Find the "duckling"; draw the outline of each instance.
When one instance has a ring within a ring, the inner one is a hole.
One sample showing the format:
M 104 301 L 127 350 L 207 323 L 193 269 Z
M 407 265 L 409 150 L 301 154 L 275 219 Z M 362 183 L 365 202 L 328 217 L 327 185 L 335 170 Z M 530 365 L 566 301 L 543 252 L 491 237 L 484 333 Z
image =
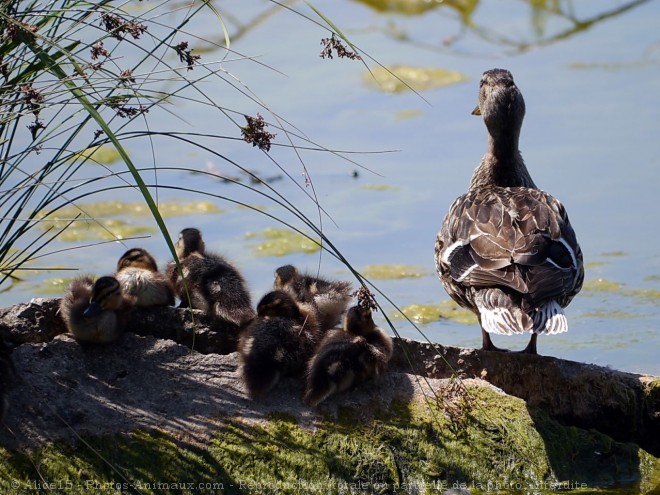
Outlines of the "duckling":
M 170 279 L 165 275 L 159 272 L 156 262 L 152 255 L 142 248 L 134 248 L 127 251 L 118 261 L 115 276 L 122 287 L 123 293 L 135 296 L 135 305 L 140 307 L 157 306 L 173 306 L 175 302 L 174 291 Z
M 243 331 L 239 337 L 238 350 L 241 360 L 241 373 L 245 384 L 251 397 L 255 398 L 263 395 L 273 388 L 282 376 L 301 375 L 304 371 L 305 363 L 309 360 L 321 337 L 317 309 L 311 305 L 296 301 L 289 293 L 282 291 L 271 291 L 262 298 L 257 307 L 257 316 Z
M 582 253 L 564 206 L 551 195 L 537 188 L 528 171 L 518 148 L 519 136 L 525 111 L 524 99 L 509 70 L 493 69 L 483 73 L 480 84 L 479 103 L 473 114 L 482 116 L 489 134 L 487 151 L 472 177 L 467 193 L 457 198 L 450 207 L 436 240 L 435 249 L 436 270 L 445 289 L 452 299 L 478 316 L 482 333 L 482 350 L 499 350 L 491 341 L 490 334 L 510 335 L 531 332 L 531 339 L 523 352 L 537 354 L 537 334 L 555 334 L 567 331 L 568 324 L 563 310 L 581 289 L 584 277 L 584 270 Z
M 1 335 L 0 337 L 0 423 L 3 422 L 9 406 L 7 396 L 13 384 L 15 377 L 15 369 L 11 355 L 12 350 L 5 342 Z
M 108 276 L 101 277 L 94 282 L 90 276 L 82 276 L 73 280 L 69 286 L 60 304 L 60 311 L 67 328 L 77 341 L 102 344 L 114 342 L 121 336 L 130 310 L 131 310 L 135 299 L 122 293 L 121 286 L 116 278 Z
M 359 304 L 350 308 L 345 316 L 343 329 L 333 329 L 326 333 L 315 354 L 308 364 L 304 402 L 311 406 L 316 406 L 331 395 L 348 389 L 371 378 L 378 378 L 384 373 L 393 353 L 393 342 L 390 336 L 374 324 L 371 311 L 368 307 Z
M 331 281 L 308 274 L 301 274 L 293 265 L 285 265 L 275 271 L 274 289 L 287 291 L 300 301 L 315 304 L 318 308 L 321 319 L 321 326 L 324 331 L 339 325 L 340 319 L 351 299 L 352 286 L 350 282 L 342 281 Z
M 205 245 L 199 230 L 195 228 L 186 228 L 180 232 L 176 247 L 177 255 L 182 266 L 183 277 L 181 277 L 174 262 L 169 263 L 166 272 L 174 287 L 183 308 L 189 304 L 193 308 L 202 310 L 211 315 L 241 327 L 243 327 L 255 317 L 255 312 L 251 305 L 251 300 L 245 281 L 239 271 L 228 261 L 220 255 L 206 252 Z

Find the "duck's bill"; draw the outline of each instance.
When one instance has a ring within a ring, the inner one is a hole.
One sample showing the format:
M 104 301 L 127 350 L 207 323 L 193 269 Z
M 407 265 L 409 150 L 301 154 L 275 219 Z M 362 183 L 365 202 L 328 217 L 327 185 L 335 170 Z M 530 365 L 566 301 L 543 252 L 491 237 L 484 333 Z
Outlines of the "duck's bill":
M 102 311 L 102 309 L 98 302 L 91 302 L 87 309 L 83 312 L 83 316 L 86 318 L 91 318 L 99 315 Z

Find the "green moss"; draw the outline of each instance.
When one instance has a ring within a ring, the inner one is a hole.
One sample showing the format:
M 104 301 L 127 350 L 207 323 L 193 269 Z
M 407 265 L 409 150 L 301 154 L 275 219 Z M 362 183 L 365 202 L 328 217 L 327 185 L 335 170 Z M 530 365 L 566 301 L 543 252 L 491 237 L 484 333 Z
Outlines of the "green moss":
M 261 256 L 282 256 L 294 253 L 306 253 L 311 254 L 316 252 L 320 249 L 320 245 L 316 242 L 298 233 L 290 230 L 267 228 L 260 232 L 252 232 L 245 235 L 246 239 L 262 239 L 262 242 L 253 246 L 255 253 Z
M 366 278 L 381 279 L 393 279 L 416 278 L 420 278 L 428 275 L 426 268 L 400 264 L 375 264 L 366 266 L 361 272 Z
M 418 92 L 432 89 L 436 89 L 468 80 L 467 76 L 457 72 L 441 68 L 425 67 L 416 67 L 404 65 L 393 65 L 386 67 L 375 67 L 365 74 L 363 78 L 365 82 L 375 89 L 388 93 L 400 93 L 414 90 Z
M 161 432 L 141 432 L 104 438 L 89 438 L 74 445 L 58 442 L 32 452 L 11 452 L 0 448 L 0 492 L 5 493 L 11 483 L 18 483 L 28 494 L 35 483 L 59 483 L 47 493 L 121 493 L 113 484 L 130 483 L 144 494 L 171 493 L 183 494 L 204 493 L 325 493 L 442 493 L 445 489 L 463 484 L 474 493 L 486 492 L 491 487 L 533 489 L 537 493 L 553 493 L 550 485 L 567 479 L 593 489 L 599 485 L 637 479 L 647 492 L 657 488 L 660 461 L 630 444 L 621 444 L 595 432 L 561 426 L 543 411 L 527 409 L 523 401 L 483 388 L 470 388 L 457 410 L 453 397 L 437 389 L 437 398 L 409 404 L 395 403 L 386 412 L 370 407 L 340 409 L 337 419 L 322 417 L 314 429 L 302 428 L 287 414 L 273 414 L 261 424 L 247 424 L 238 419 L 227 420 L 218 425 L 210 439 L 202 445 L 190 443 Z M 195 489 L 187 487 L 182 483 L 194 483 Z M 364 420 L 366 412 L 372 419 Z

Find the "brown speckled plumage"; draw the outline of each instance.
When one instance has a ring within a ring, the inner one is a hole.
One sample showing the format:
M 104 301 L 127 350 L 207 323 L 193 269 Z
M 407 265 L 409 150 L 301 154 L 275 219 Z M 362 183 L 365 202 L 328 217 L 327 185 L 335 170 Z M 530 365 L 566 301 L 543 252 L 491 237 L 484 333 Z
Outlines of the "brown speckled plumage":
M 483 116 L 489 134 L 487 151 L 473 176 L 467 193 L 457 198 L 451 206 L 436 240 L 435 255 L 437 272 L 448 294 L 462 306 L 478 315 L 482 330 L 484 350 L 496 350 L 490 339 L 489 333 L 510 334 L 533 332 L 526 352 L 536 353 L 536 335 L 543 333 L 553 334 L 567 331 L 567 324 L 563 309 L 581 289 L 584 276 L 582 253 L 564 207 L 557 199 L 536 187 L 518 149 L 518 140 L 525 111 L 524 100 L 509 71 L 495 68 L 484 73 L 481 79 L 479 105 L 474 113 Z
M 371 378 L 380 377 L 385 371 L 393 352 L 393 343 L 391 337 L 374 324 L 371 311 L 367 308 L 359 305 L 351 308 L 346 313 L 343 329 L 334 329 L 327 332 L 320 344 L 318 350 L 308 364 L 304 401 L 311 406 L 316 406 L 331 395 L 348 389 Z
M 240 333 L 238 349 L 241 360 L 241 375 L 250 396 L 254 398 L 262 396 L 274 387 L 281 377 L 299 375 L 303 373 L 306 364 L 319 343 L 321 336 L 317 310 L 313 305 L 297 301 L 287 292 L 276 290 L 268 293 L 261 299 L 257 307 L 257 317 Z

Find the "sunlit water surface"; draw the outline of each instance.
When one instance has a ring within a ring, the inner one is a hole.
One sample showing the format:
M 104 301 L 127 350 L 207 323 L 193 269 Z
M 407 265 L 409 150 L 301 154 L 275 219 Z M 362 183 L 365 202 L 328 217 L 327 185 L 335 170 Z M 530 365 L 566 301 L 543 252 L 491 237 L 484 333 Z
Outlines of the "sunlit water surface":
M 400 264 L 417 267 L 422 277 L 371 281 L 398 306 L 436 304 L 448 298 L 434 272 L 433 244 L 449 204 L 463 192 L 485 149 L 486 133 L 482 120 L 469 115 L 475 106 L 480 73 L 498 66 L 511 70 L 526 99 L 527 111 L 520 146 L 535 183 L 564 202 L 582 247 L 586 264 L 586 287 L 567 309 L 570 327 L 568 334 L 539 339 L 539 353 L 632 371 L 660 375 L 660 262 L 657 196 L 660 184 L 660 154 L 657 124 L 660 112 L 660 37 L 657 30 L 660 2 L 590 1 L 569 2 L 475 1 L 462 11 L 452 2 L 403 2 L 399 5 L 423 5 L 422 12 L 403 12 L 383 7 L 386 2 L 315 0 L 314 5 L 343 30 L 353 43 L 383 65 L 446 69 L 465 75 L 466 81 L 442 87 L 390 93 L 375 89 L 362 62 L 320 58 L 320 40 L 329 36 L 328 31 L 266 1 L 233 0 L 220 2 L 235 50 L 219 65 L 243 84 L 271 110 L 321 147 L 362 153 L 342 155 L 355 163 L 322 151 L 291 151 L 285 132 L 270 127 L 277 134 L 270 155 L 291 176 L 271 183 L 273 188 L 318 224 L 319 212 L 307 195 L 315 194 L 327 215 L 320 216 L 325 234 L 358 272 L 373 264 Z M 288 263 L 335 278 L 351 277 L 348 269 L 329 254 L 291 254 L 279 257 L 258 256 L 247 233 L 280 226 L 275 220 L 232 202 L 264 207 L 264 211 L 310 233 L 308 228 L 258 192 L 269 192 L 265 186 L 244 187 L 185 172 L 158 171 L 157 183 L 206 191 L 229 200 L 161 188 L 158 201 L 212 200 L 222 213 L 167 218 L 167 226 L 173 236 L 186 225 L 202 228 L 209 248 L 227 255 L 243 269 L 256 301 L 271 285 L 274 268 Z M 152 130 L 210 133 L 232 137 L 205 143 L 223 156 L 267 178 L 284 174 L 265 154 L 240 140 L 240 133 L 223 115 L 191 104 L 177 106 L 172 112 L 149 115 Z M 152 147 L 145 141 L 126 142 L 133 158 L 143 166 L 198 168 L 236 176 L 239 170 L 222 158 L 173 140 L 155 138 Z M 151 250 L 162 264 L 170 255 L 157 234 L 153 238 L 68 251 L 39 261 L 43 265 L 77 268 L 84 273 L 109 274 L 125 248 L 141 245 Z M 418 326 L 428 340 L 476 348 L 481 344 L 479 328 L 445 319 Z M 230 86 L 215 81 L 201 87 L 216 104 L 247 115 L 261 114 L 274 125 L 274 116 Z M 51 294 L 42 282 L 73 273 L 48 272 L 26 277 L 0 296 L 3 306 Z M 211 15 L 207 25 L 197 25 L 193 34 L 221 41 L 223 33 Z M 395 319 L 396 332 L 405 337 L 422 339 L 417 328 Z M 515 349 L 524 347 L 527 337 L 494 339 L 497 344 Z M 97 198 L 135 200 L 135 195 L 113 192 Z M 530 4 L 560 5 L 563 13 L 531 8 Z M 221 60 L 225 51 L 204 52 L 204 62 Z M 289 5 L 324 23 L 300 1 Z M 395 308 L 378 296 L 387 313 Z M 155 183 L 156 175 L 146 172 L 145 181 Z M 57 241 L 49 250 L 72 245 Z M 371 70 L 379 66 L 365 57 Z

